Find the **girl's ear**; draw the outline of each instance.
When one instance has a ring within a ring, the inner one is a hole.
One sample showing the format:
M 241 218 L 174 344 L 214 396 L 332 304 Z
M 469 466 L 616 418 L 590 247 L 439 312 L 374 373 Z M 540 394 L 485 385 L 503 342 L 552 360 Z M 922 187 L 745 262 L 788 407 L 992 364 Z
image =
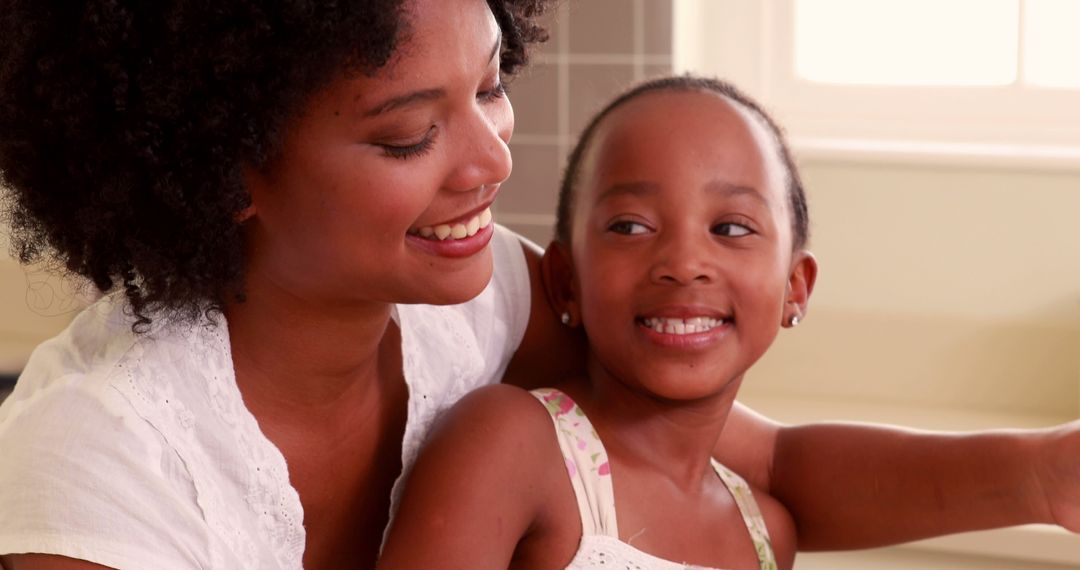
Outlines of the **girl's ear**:
M 548 304 L 563 324 L 568 326 L 575 327 L 580 323 L 580 313 L 576 298 L 575 284 L 576 282 L 572 258 L 566 245 L 557 240 L 550 243 L 541 260 L 541 276 Z
M 794 327 L 803 319 L 808 308 L 808 302 L 816 281 L 818 266 L 815 258 L 809 251 L 799 250 L 794 254 L 787 287 L 782 326 L 789 327 Z

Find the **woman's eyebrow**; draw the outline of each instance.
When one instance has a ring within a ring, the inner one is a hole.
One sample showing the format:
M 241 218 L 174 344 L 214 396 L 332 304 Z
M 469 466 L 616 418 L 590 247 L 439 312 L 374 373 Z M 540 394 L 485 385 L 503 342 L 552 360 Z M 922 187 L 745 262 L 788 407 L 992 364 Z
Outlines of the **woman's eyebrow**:
M 434 88 L 430 89 L 420 90 L 393 97 L 374 106 L 362 114 L 366 118 L 382 114 L 408 105 L 435 100 L 445 96 L 447 92 L 441 88 Z M 502 40 L 501 32 L 496 35 L 495 41 L 490 53 L 487 63 L 489 63 L 499 54 Z
M 371 117 L 388 112 L 392 110 L 422 102 L 436 100 L 445 96 L 447 92 L 441 88 L 435 88 L 411 92 L 406 94 L 391 98 L 376 105 L 362 114 L 366 118 Z

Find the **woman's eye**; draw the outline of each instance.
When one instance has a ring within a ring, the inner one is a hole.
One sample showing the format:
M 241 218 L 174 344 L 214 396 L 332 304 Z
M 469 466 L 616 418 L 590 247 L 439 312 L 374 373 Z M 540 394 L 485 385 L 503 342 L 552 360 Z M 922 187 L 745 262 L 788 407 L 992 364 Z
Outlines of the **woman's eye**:
M 631 221 L 616 221 L 610 225 L 608 229 L 613 232 L 626 235 L 634 235 L 646 233 L 649 229 L 643 224 Z
M 493 86 L 491 89 L 478 93 L 477 98 L 482 102 L 490 102 L 505 97 L 507 93 L 507 89 L 504 83 L 501 80 Z
M 720 223 L 712 227 L 712 232 L 716 235 L 727 237 L 742 237 L 750 234 L 753 232 L 744 225 L 736 223 Z
M 386 156 L 393 158 L 404 160 L 422 155 L 426 153 L 432 148 L 435 137 L 435 126 L 431 126 L 422 139 L 415 143 L 409 144 L 398 144 L 382 143 L 378 144 Z

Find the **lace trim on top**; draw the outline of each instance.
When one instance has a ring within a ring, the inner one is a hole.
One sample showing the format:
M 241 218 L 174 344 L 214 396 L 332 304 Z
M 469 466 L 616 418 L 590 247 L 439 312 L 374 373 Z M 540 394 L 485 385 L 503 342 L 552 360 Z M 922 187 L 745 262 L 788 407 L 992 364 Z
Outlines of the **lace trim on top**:
M 583 529 L 580 547 L 567 569 L 606 568 L 636 570 L 679 570 L 708 568 L 669 561 L 639 550 L 619 539 L 611 472 L 606 451 L 597 433 L 581 408 L 566 394 L 556 389 L 543 388 L 531 392 L 547 409 L 553 420 L 558 441 L 577 501 Z M 739 509 L 755 546 L 761 570 L 776 570 L 777 567 L 765 523 L 748 484 L 735 473 L 713 460 L 714 469 L 731 494 Z
M 238 564 L 251 568 L 301 569 L 306 537 L 299 495 L 291 485 L 284 456 L 261 431 L 256 420 L 244 404 L 235 377 L 225 320 L 219 317 L 201 325 L 162 325 L 144 339 L 139 339 L 116 366 L 124 371 L 124 381 L 113 385 L 127 397 L 138 415 L 157 429 L 179 455 L 191 476 L 198 504 L 215 540 L 224 543 L 224 548 L 210 548 L 211 564 L 216 568 Z M 243 513 L 229 497 L 242 497 L 249 510 Z M 237 468 L 222 469 L 222 457 L 233 457 Z M 212 411 L 212 415 L 192 413 L 191 409 Z M 232 553 L 236 559 L 221 560 Z M 262 551 L 269 544 L 270 553 Z

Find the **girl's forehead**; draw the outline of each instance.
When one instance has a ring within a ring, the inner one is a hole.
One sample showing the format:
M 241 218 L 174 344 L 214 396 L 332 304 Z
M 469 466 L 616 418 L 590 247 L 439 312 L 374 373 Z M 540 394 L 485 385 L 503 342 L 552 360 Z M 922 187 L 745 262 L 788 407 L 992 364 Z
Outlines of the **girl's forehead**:
M 756 116 L 742 106 L 717 93 L 694 90 L 690 91 L 662 91 L 645 93 L 615 109 L 600 125 L 582 163 L 579 179 L 584 187 L 603 186 L 613 180 L 639 177 L 667 179 L 686 176 L 690 171 L 766 190 L 776 182 L 775 170 L 781 168 L 775 139 Z

